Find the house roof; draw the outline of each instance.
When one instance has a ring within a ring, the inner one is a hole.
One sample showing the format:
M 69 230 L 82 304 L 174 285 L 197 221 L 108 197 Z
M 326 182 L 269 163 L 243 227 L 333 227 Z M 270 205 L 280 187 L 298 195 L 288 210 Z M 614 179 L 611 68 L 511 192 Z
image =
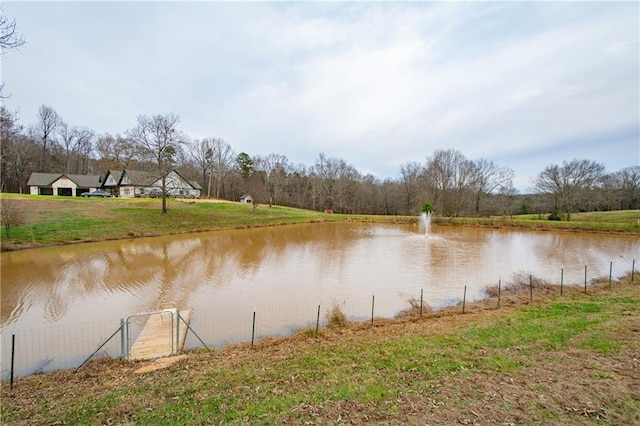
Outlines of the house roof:
M 27 186 L 49 186 L 59 178 L 63 174 L 57 173 L 40 173 L 36 172 L 32 173 L 27 183 Z
M 195 181 L 188 181 L 181 173 L 176 170 L 173 170 L 174 173 L 184 182 L 189 185 L 194 189 L 198 190 L 202 190 L 202 187 Z
M 141 170 L 130 170 L 129 169 L 120 171 L 116 170 L 108 170 L 118 182 L 118 185 L 122 184 L 122 180 L 125 176 L 129 177 L 130 185 L 137 186 L 152 186 L 154 182 L 158 180 L 158 177 L 154 174 L 150 172 L 146 172 Z M 115 174 L 119 172 L 119 175 Z
M 76 185 L 80 187 L 93 188 L 97 188 L 102 186 L 101 177 L 98 175 L 66 175 L 66 177 L 73 181 Z
M 28 186 L 48 187 L 61 178 L 66 177 L 75 183 L 78 187 L 91 188 L 101 186 L 100 176 L 96 175 L 79 175 L 73 174 L 51 173 L 37 173 L 32 173 L 27 183 Z
M 150 172 L 135 170 L 128 169 L 123 171 L 109 171 L 115 178 L 117 177 L 116 173 L 120 173 L 124 178 L 125 174 L 129 177 L 130 184 L 134 186 L 154 186 L 160 178 L 155 174 Z M 200 190 L 203 188 L 195 181 L 187 181 L 180 173 L 175 170 L 172 171 L 183 181 L 189 185 L 190 185 L 195 189 Z M 122 178 L 117 179 L 119 185 L 121 183 Z
M 119 170 L 108 170 L 105 176 L 104 182 L 106 183 L 107 179 L 110 174 L 114 179 L 116 183 L 116 185 L 119 185 L 122 177 L 123 171 Z

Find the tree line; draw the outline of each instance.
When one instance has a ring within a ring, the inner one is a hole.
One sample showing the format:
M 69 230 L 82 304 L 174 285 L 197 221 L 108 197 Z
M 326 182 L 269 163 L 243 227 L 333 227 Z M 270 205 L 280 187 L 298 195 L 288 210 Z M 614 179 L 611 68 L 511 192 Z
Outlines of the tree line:
M 513 187 L 514 171 L 508 167 L 498 165 L 488 159 L 471 160 L 455 149 L 438 149 L 423 162 L 408 162 L 399 166 L 399 177 L 380 179 L 370 174 L 363 174 L 345 160 L 320 153 L 313 164 L 293 164 L 285 155 L 274 153 L 265 156 L 235 151 L 230 144 L 220 137 L 193 139 L 179 129 L 180 118 L 173 114 L 138 116 L 136 125 L 120 134 L 98 134 L 86 127 L 67 124 L 50 106 L 39 107 L 35 123 L 26 127 L 19 124 L 17 113 L 0 106 L 0 134 L 1 140 L 0 191 L 26 193 L 26 183 L 32 172 L 103 175 L 108 170 L 134 169 L 155 172 L 161 180 L 172 170 L 176 170 L 184 177 L 201 185 L 203 198 L 218 198 L 236 200 L 247 193 L 258 203 L 283 205 L 315 210 L 329 210 L 337 213 L 356 214 L 417 215 L 425 201 L 429 201 L 437 215 L 456 216 L 510 215 L 525 213 L 549 213 L 555 218 L 570 219 L 572 212 L 640 208 L 640 167 L 632 167 L 611 173 L 606 173 L 604 165 L 592 160 L 577 159 L 547 166 L 531 181 L 536 194 L 519 194 Z

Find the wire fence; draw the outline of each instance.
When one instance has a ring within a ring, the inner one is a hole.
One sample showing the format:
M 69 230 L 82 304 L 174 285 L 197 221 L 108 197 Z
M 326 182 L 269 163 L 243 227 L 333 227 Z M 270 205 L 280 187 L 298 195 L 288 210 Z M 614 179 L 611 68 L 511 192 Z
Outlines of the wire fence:
M 221 347 L 234 343 L 254 342 L 265 337 L 289 335 L 301 329 L 326 327 L 336 307 L 349 321 L 362 322 L 382 318 L 395 318 L 404 311 L 418 308 L 419 313 L 459 306 L 459 313 L 464 313 L 466 305 L 477 301 L 495 299 L 495 307 L 499 308 L 502 294 L 516 290 L 534 300 L 538 293 L 562 295 L 567 288 L 588 292 L 591 285 L 608 281 L 610 286 L 618 277 L 629 276 L 633 283 L 640 282 L 636 272 L 636 259 L 630 265 L 610 263 L 608 274 L 592 273 L 587 265 L 564 267 L 557 271 L 538 274 L 521 270 L 506 278 L 498 277 L 495 282 L 472 286 L 467 283 L 435 283 L 421 287 L 403 287 L 401 283 L 390 285 L 388 289 L 369 293 L 344 294 L 338 297 L 284 301 L 280 303 L 246 306 L 218 306 L 191 313 L 190 331 L 185 342 L 185 348 L 190 349 L 201 347 Z M 3 330 L 0 341 L 0 379 L 13 381 L 13 377 L 43 373 L 62 368 L 78 368 L 91 358 L 127 358 L 127 351 L 142 329 L 142 321 L 128 321 L 119 320 L 7 332 Z

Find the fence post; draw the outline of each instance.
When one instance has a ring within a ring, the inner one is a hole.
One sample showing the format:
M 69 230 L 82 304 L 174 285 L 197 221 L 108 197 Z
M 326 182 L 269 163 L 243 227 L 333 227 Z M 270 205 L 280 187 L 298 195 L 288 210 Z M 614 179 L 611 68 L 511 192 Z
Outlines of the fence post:
M 632 282 L 634 282 L 635 264 L 635 259 L 633 259 L 632 264 L 631 281 Z
M 186 326 L 185 334 L 187 331 L 191 331 L 193 334 L 207 350 L 208 351 L 210 352 L 211 350 L 204 342 L 191 326 L 185 321 L 183 317 L 179 316 L 179 319 L 183 321 L 185 328 Z
M 96 354 L 113 338 L 116 334 L 121 333 L 122 327 L 122 323 L 121 326 L 108 338 L 87 358 L 83 361 L 84 362 L 73 371 L 76 372 L 81 368 Z
M 585 263 L 584 274 L 584 287 L 585 295 L 587 292 L 587 266 Z
M 121 318 L 120 323 L 121 343 L 121 357 L 119 358 L 123 359 L 127 356 L 126 349 L 125 344 L 126 346 L 125 335 L 125 322 L 124 318 Z
M 317 311 L 316 330 L 315 331 L 315 336 L 316 340 L 318 338 L 319 326 L 320 312 L 321 306 L 319 303 Z
M 14 369 L 15 349 L 15 335 L 16 334 L 12 333 L 11 346 L 11 353 L 10 374 L 10 389 L 13 390 L 14 376 Z
M 465 284 L 464 288 L 463 299 L 463 306 L 462 311 L 463 315 L 465 313 L 466 301 L 466 295 L 467 287 Z
M 609 288 L 611 288 L 612 284 L 612 275 L 613 261 L 610 261 L 609 279 Z
M 560 295 L 563 295 L 563 291 L 564 273 L 564 269 L 562 266 L 561 271 L 561 276 L 560 291 Z
M 372 297 L 372 301 L 371 318 L 371 323 L 373 326 L 374 320 L 374 313 L 375 299 L 375 295 L 373 295 Z
M 423 289 L 421 289 L 420 302 L 420 318 L 422 318 L 423 314 Z
M 254 309 L 253 313 L 252 330 L 251 347 L 253 350 L 254 346 L 255 330 L 256 315 L 256 312 Z
M 530 302 L 532 302 L 533 296 L 533 283 L 532 274 L 530 274 Z
M 180 315 L 180 311 L 176 309 L 176 325 L 175 332 L 176 330 L 175 347 L 175 355 L 179 354 L 180 348 L 180 321 L 181 317 Z
M 126 335 L 125 344 L 126 352 L 125 352 L 127 361 L 129 359 L 130 343 L 130 321 L 131 317 L 127 317 L 127 319 L 125 322 L 125 337 Z

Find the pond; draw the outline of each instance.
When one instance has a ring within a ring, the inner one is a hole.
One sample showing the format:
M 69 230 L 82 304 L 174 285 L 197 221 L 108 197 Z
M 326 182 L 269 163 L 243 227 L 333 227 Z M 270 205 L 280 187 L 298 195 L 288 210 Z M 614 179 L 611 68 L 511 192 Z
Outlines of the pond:
M 337 304 L 353 319 L 363 319 L 372 315 L 390 317 L 409 306 L 409 299 L 421 298 L 435 309 L 462 300 L 465 288 L 467 301 L 484 297 L 486 286 L 509 281 L 516 273 L 525 273 L 560 284 L 561 276 L 565 285 L 584 283 L 586 267 L 588 279 L 609 274 L 611 268 L 615 277 L 630 271 L 640 252 L 640 240 L 635 237 L 592 234 L 503 230 L 478 228 L 434 227 L 428 237 L 417 225 L 376 225 L 349 223 L 321 223 L 294 225 L 82 244 L 1 253 L 1 319 L 4 356 L 7 334 L 87 324 L 108 324 L 107 329 L 117 326 L 120 319 L 136 313 L 156 310 L 162 302 L 175 302 L 179 308 L 191 310 L 193 329 L 204 336 L 205 342 L 215 345 L 247 340 L 251 332 L 250 313 L 259 312 L 258 335 L 266 335 L 290 332 L 294 328 L 314 323 L 320 305 L 323 318 L 332 305 Z M 40 332 L 31 338 L 40 339 Z

